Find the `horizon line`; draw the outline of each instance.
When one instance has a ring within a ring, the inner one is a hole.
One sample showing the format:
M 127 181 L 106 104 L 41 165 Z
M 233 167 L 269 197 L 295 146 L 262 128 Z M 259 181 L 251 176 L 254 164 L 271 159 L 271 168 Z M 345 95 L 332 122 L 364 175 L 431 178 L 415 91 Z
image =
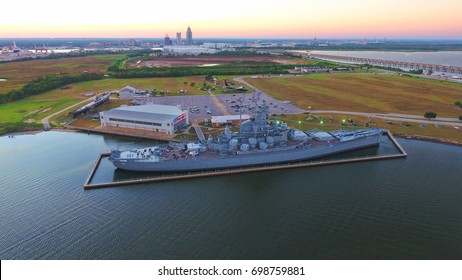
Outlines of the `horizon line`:
M 218 39 L 223 40 L 227 39 L 240 40 L 315 40 L 313 39 L 322 40 L 371 40 L 380 41 L 403 40 L 411 40 L 434 41 L 438 40 L 447 41 L 462 41 L 462 38 L 452 38 L 414 37 L 379 37 L 373 36 L 375 37 L 315 37 L 311 38 L 291 37 L 279 37 L 275 38 L 261 37 L 203 37 L 193 38 L 193 40 L 203 40 Z M 93 39 L 140 39 L 159 40 L 163 40 L 165 37 L 7 37 L 3 38 L 0 38 L 0 40 L 7 40 L 30 39 Z

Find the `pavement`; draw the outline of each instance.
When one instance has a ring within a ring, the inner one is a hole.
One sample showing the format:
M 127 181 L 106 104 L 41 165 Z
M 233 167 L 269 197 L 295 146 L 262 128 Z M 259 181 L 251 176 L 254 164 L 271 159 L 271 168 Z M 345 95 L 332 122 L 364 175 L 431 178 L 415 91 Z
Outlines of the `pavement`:
M 389 120 L 394 121 L 408 122 L 429 124 L 440 125 L 449 125 L 453 126 L 462 125 L 462 122 L 455 118 L 436 118 L 432 120 L 427 119 L 422 116 L 392 113 L 370 113 L 358 112 L 346 111 L 324 110 L 310 110 L 309 112 L 313 114 L 341 114 L 363 116 L 377 118 Z
M 234 78 L 235 81 L 244 84 L 253 90 L 252 93 L 244 94 L 233 94 L 233 97 L 240 96 L 236 98 L 238 99 L 228 98 L 224 98 L 231 101 L 227 101 L 229 106 L 231 106 L 232 101 L 239 101 L 239 97 L 242 97 L 242 100 L 244 107 L 243 113 L 252 115 L 253 114 L 251 110 L 248 110 L 248 108 L 255 99 L 260 101 L 265 100 L 269 107 L 269 114 L 300 114 L 306 111 L 286 102 L 290 102 L 290 100 L 281 101 L 274 98 L 268 94 L 252 85 L 243 79 L 246 78 L 252 78 L 251 76 L 242 77 Z M 239 113 L 239 110 L 234 109 L 234 113 Z M 294 76 L 292 75 L 283 75 L 286 76 Z M 223 98 L 223 94 L 219 97 Z M 282 75 L 278 75 L 279 78 Z M 229 94 L 225 95 L 229 97 Z M 274 77 L 272 76 L 266 76 L 269 77 Z
M 223 115 L 230 115 L 230 114 L 223 101 L 216 97 L 216 96 L 213 92 L 209 90 L 208 92 L 216 107 L 220 110 Z
M 159 132 L 147 130 L 135 129 L 122 127 L 104 126 L 100 126 L 93 128 L 89 128 L 75 127 L 70 125 L 66 128 L 73 129 L 84 131 L 93 132 L 105 134 L 117 135 L 131 137 L 137 137 L 147 139 L 151 139 L 167 141 L 172 141 L 177 142 L 180 141 L 173 138 L 176 135 L 170 135 L 163 132 Z
M 431 79 L 436 80 L 453 82 L 458 83 L 462 83 L 462 79 L 460 78 L 457 79 L 453 78 L 452 77 L 450 74 L 446 74 L 443 76 L 442 76 L 438 74 L 426 75 L 420 74 L 422 75 L 416 74 L 411 74 L 405 73 L 411 76 L 422 78 Z M 461 75 L 459 74 L 455 74 L 455 76 L 461 77 Z

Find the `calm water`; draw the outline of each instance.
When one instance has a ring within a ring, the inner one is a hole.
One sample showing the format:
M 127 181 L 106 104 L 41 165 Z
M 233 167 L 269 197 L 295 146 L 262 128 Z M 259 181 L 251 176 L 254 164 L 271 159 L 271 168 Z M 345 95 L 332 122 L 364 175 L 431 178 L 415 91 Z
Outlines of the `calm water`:
M 85 191 L 82 186 L 98 154 L 116 145 L 121 139 L 76 133 L 48 132 L 39 134 L 0 138 L 0 259 L 371 259 L 462 259 L 462 148 L 453 146 L 410 140 L 399 140 L 410 155 L 404 159 L 226 176 Z M 115 173 L 110 166 L 103 167 L 99 180 L 127 175 Z M 385 153 L 390 148 L 385 142 Z M 148 142 L 135 144 L 143 146 Z
M 422 63 L 443 65 L 456 66 L 462 66 L 462 51 L 452 51 L 430 52 L 395 52 L 373 51 L 313 51 L 313 53 L 317 53 L 335 55 L 354 57 L 365 58 L 379 59 L 392 60 L 406 62 Z

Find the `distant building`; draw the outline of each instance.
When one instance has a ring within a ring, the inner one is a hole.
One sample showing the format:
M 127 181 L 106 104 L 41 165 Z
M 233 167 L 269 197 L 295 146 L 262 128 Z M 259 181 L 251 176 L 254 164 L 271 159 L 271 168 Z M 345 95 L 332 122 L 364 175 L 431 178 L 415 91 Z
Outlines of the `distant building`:
M 181 32 L 177 32 L 176 35 L 176 41 L 177 45 L 181 45 L 182 42 L 180 41 L 182 40 L 181 37 Z
M 211 49 L 202 47 L 190 46 L 167 46 L 163 48 L 163 53 L 166 55 L 190 55 L 209 54 L 213 54 L 219 52 L 219 50 L 215 49 Z
M 164 46 L 173 45 L 172 41 L 167 33 L 164 38 Z
M 129 40 L 124 41 L 123 40 L 122 45 L 132 47 L 140 47 L 142 45 L 142 41 L 137 40 L 133 39 L 129 39 Z
M 186 34 L 186 45 L 189 46 L 193 45 L 192 32 L 190 27 L 188 25 L 188 28 Z
M 15 41 L 13 41 L 13 53 L 17 53 L 21 51 L 16 45 Z
M 317 72 L 329 72 L 329 69 L 325 68 L 318 67 L 314 66 L 315 67 L 296 67 L 295 66 L 294 71 L 298 71 L 306 73 Z
M 223 49 L 231 48 L 231 45 L 228 43 L 204 43 L 201 45 L 208 48 Z
M 313 41 L 312 42 L 313 47 L 314 46 L 318 46 L 319 44 L 319 42 L 316 37 L 315 37 Z
M 104 46 L 102 43 L 98 42 L 94 42 L 90 43 L 86 46 L 89 48 L 103 48 Z
M 119 90 L 119 97 L 122 99 L 127 99 L 134 98 L 136 94 L 136 88 L 129 86 L 127 86 Z
M 100 112 L 100 117 L 101 125 L 108 126 L 122 127 L 160 132 L 164 132 L 167 134 L 171 134 L 188 125 L 188 111 L 184 111 L 175 106 L 160 105 L 155 104 L 151 105 L 146 105 L 121 107 L 102 112 Z
M 229 123 L 233 124 L 237 124 L 242 121 L 248 120 L 251 117 L 248 115 L 244 114 L 242 115 L 236 115 L 216 116 L 212 116 L 211 121 L 212 127 L 217 127 L 225 125 Z

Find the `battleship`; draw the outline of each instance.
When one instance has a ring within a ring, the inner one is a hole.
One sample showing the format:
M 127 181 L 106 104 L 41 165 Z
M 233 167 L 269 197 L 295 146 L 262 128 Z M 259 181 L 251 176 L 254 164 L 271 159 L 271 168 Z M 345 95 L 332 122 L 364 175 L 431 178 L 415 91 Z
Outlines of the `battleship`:
M 169 144 L 155 146 L 138 149 L 121 150 L 117 148 L 112 150 L 109 159 L 116 168 L 132 171 L 171 172 L 180 172 L 228 169 L 252 166 L 262 166 L 294 162 L 299 162 L 353 150 L 379 145 L 381 137 L 385 131 L 379 128 L 374 128 L 350 130 L 339 130 L 331 132 L 325 132 L 318 129 L 303 131 L 289 127 L 284 123 L 268 119 L 268 105 L 263 101 L 258 106 L 254 116 L 240 124 L 239 132 L 232 132 L 228 126 L 218 135 L 214 137 L 209 137 L 206 141 Z

